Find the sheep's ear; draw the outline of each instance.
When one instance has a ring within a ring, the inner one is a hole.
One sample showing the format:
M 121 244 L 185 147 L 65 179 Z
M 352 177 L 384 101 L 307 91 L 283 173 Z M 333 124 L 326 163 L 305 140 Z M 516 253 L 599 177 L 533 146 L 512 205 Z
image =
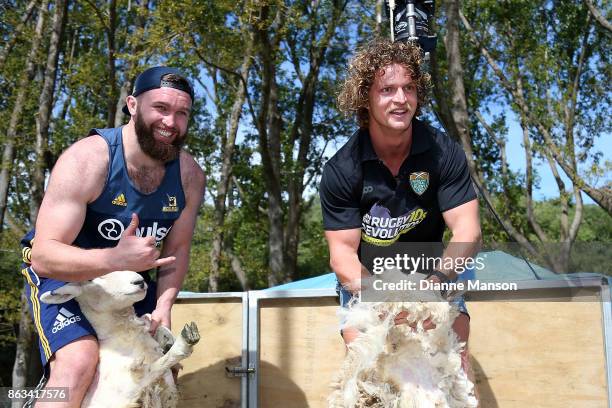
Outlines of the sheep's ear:
M 50 291 L 45 292 L 40 296 L 40 300 L 44 303 L 53 304 L 59 304 L 64 303 L 78 296 L 83 292 L 80 285 L 76 283 L 70 283 L 57 289 Z

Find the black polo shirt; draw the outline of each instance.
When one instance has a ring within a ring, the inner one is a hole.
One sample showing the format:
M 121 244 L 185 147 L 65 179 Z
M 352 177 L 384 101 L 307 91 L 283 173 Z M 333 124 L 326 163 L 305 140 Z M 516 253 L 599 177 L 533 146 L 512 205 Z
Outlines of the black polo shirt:
M 325 230 L 338 230 L 362 228 L 362 241 L 377 246 L 387 246 L 397 242 L 441 242 L 445 226 L 442 213 L 476 198 L 476 194 L 472 185 L 465 155 L 460 146 L 445 134 L 418 120 L 413 119 L 413 137 L 410 154 L 402 164 L 398 176 L 394 177 L 389 170 L 377 156 L 373 148 L 368 129 L 361 129 L 354 133 L 347 142 L 325 165 L 320 185 L 320 196 Z

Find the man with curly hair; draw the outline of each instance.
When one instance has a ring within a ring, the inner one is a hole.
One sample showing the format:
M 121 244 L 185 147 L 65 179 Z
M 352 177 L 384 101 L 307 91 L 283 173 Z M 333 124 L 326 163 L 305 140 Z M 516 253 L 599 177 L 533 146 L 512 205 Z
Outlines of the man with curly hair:
M 341 306 L 345 307 L 351 298 L 361 291 L 361 276 L 367 274 L 363 257 L 364 247 L 375 250 L 389 247 L 406 248 L 408 242 L 441 243 L 445 227 L 450 229 L 452 237 L 442 259 L 471 257 L 477 251 L 481 238 L 477 197 L 471 182 L 465 155 L 460 146 L 443 133 L 416 119 L 426 101 L 431 77 L 422 70 L 422 51 L 414 44 L 379 40 L 367 45 L 355 55 L 349 67 L 348 74 L 338 97 L 339 108 L 346 114 L 356 116 L 359 128 L 346 143 L 325 165 L 320 186 L 320 192 L 325 232 L 330 252 L 330 265 L 337 275 Z M 467 342 L 469 333 L 469 317 L 462 297 L 454 300 L 460 312 L 453 326 L 461 341 Z M 452 265 L 419 272 L 428 273 L 427 279 L 434 283 L 449 283 L 458 277 Z M 350 343 L 358 334 L 357 330 L 345 327 L 342 332 L 346 344 Z M 464 369 L 470 373 L 467 346 L 462 355 Z M 401 314 L 395 317 L 396 324 L 408 323 L 407 316 Z M 456 244 L 450 254 L 450 244 Z

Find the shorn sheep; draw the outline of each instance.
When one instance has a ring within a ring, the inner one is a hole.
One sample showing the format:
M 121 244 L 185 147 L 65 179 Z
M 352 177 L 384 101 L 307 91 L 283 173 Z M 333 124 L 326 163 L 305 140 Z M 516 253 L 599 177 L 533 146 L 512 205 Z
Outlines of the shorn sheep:
M 96 331 L 99 345 L 99 362 L 94 380 L 89 388 L 82 404 L 82 408 L 113 407 L 171 408 L 177 406 L 178 394 L 172 376 L 170 368 L 191 354 L 193 345 L 199 341 L 199 334 L 195 323 L 186 324 L 176 342 L 168 329 L 159 328 L 154 339 L 149 333 L 150 320 L 136 316 L 133 304 L 143 299 L 146 293 L 146 284 L 142 276 L 134 272 L 120 271 L 108 274 L 86 282 L 72 283 L 41 295 L 41 300 L 47 303 L 62 303 L 75 297 L 84 314 Z M 163 347 L 170 347 L 164 355 Z
M 340 312 L 345 322 L 343 327 L 354 327 L 360 331 L 359 336 L 350 343 L 341 369 L 332 385 L 333 391 L 328 400 L 330 408 L 372 407 L 383 408 L 465 408 L 478 406 L 474 393 L 474 387 L 462 368 L 460 352 L 463 346 L 452 329 L 452 324 L 459 311 L 445 301 L 416 302 L 352 302 L 347 309 Z M 408 312 L 408 324 L 395 325 L 394 316 L 403 311 Z M 434 329 L 424 330 L 423 323 L 428 317 L 435 325 Z

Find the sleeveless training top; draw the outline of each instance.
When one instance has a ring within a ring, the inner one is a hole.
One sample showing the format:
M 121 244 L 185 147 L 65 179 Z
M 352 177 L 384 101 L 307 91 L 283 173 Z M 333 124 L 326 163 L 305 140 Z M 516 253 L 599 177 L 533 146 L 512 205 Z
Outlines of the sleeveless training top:
M 132 213 L 136 213 L 140 219 L 136 235 L 141 236 L 154 236 L 158 246 L 169 233 L 175 220 L 179 217 L 185 206 L 185 197 L 181 181 L 179 158 L 167 163 L 164 177 L 158 188 L 153 193 L 145 194 L 138 191 L 129 178 L 124 157 L 122 141 L 122 127 L 107 129 L 93 129 L 89 135 L 97 134 L 104 138 L 109 147 L 109 165 L 105 188 L 97 199 L 87 205 L 86 214 L 83 226 L 72 245 L 85 249 L 114 247 L 118 242 L 123 232 L 130 222 Z M 23 239 L 22 243 L 29 246 L 35 230 L 31 230 Z

